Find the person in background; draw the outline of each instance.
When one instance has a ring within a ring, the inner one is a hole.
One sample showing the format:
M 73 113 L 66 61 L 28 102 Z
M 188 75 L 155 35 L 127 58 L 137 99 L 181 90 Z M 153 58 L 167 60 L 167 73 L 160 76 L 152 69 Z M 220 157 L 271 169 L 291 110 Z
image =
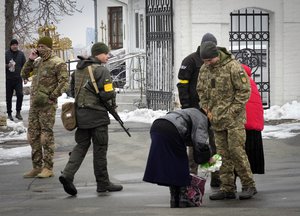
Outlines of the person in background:
M 181 107 L 182 109 L 191 108 L 200 108 L 199 101 L 199 97 L 196 90 L 196 87 L 200 69 L 203 64 L 203 61 L 200 56 L 200 45 L 195 52 L 190 54 L 184 58 L 181 64 L 178 76 L 179 81 L 177 85 Z M 195 163 L 193 157 L 193 148 L 190 146 L 188 146 L 188 152 L 189 160 L 190 172 L 197 175 L 198 171 L 198 164 Z M 219 187 L 220 183 L 219 172 L 217 171 L 211 174 L 211 181 L 210 183 L 211 187 Z M 214 35 L 210 33 L 207 33 L 202 36 L 201 44 L 207 41 L 214 42 L 217 46 L 217 40 Z M 209 127 L 209 141 L 213 154 L 216 154 L 216 149 L 213 132 Z
M 151 144 L 143 180 L 147 182 L 169 187 L 171 196 L 170 201 L 170 208 L 181 207 L 195 207 L 194 203 L 189 200 L 186 194 L 186 187 L 191 184 L 188 156 L 187 155 L 186 143 L 189 142 L 196 146 L 200 151 L 199 157 L 200 159 L 199 163 L 205 163 L 209 161 L 211 156 L 211 151 L 208 142 L 208 123 L 206 115 L 196 108 L 187 108 L 167 113 L 166 115 L 155 120 L 152 125 L 150 130 L 151 140 Z
M 102 64 L 107 63 L 108 59 L 109 47 L 105 44 L 100 42 L 94 44 L 91 49 L 92 56 L 86 59 L 81 57 L 81 60 L 78 62 L 76 71 L 72 74 L 71 85 L 71 95 L 76 98 L 75 101 L 77 107 L 76 111 L 77 129 L 75 133 L 75 140 L 77 144 L 72 151 L 69 159 L 59 179 L 64 188 L 65 192 L 73 196 L 77 194 L 77 189 L 73 183 L 74 177 L 81 165 L 91 144 L 91 140 L 93 143 L 93 157 L 94 173 L 97 184 L 97 192 L 110 192 L 121 191 L 124 187 L 121 185 L 112 183 L 110 180 L 107 167 L 108 132 L 108 126 L 110 122 L 108 111 L 100 101 L 97 94 L 94 91 L 91 81 L 89 74 L 89 68 L 90 66 L 96 82 L 102 100 L 114 104 L 116 95 L 113 86 L 109 70 Z M 86 84 L 90 84 L 88 89 Z
M 251 69 L 246 65 L 242 64 L 242 65 L 246 72 L 249 78 L 251 87 L 251 94 L 249 99 L 246 105 L 246 121 L 245 125 L 246 133 L 246 138 L 245 149 L 247 154 L 251 169 L 253 174 L 265 174 L 265 169 L 264 154 L 263 147 L 262 134 L 261 132 L 264 128 L 264 114 L 261 96 L 259 92 L 256 84 L 251 77 Z
M 6 104 L 8 117 L 11 121 L 15 121 L 14 120 L 12 116 L 12 99 L 14 91 L 15 91 L 17 99 L 16 104 L 16 113 L 15 117 L 20 120 L 23 120 L 21 113 L 23 98 L 23 81 L 21 75 L 21 70 L 26 61 L 26 59 L 24 53 L 18 49 L 18 42 L 16 39 L 12 39 L 10 43 L 10 49 L 8 49 L 5 53 L 6 75 Z
M 248 77 L 242 66 L 240 64 L 226 48 L 218 47 L 212 42 L 209 41 L 202 44 L 200 50 L 200 55 L 204 63 L 200 70 L 200 74 L 198 78 L 197 89 L 203 109 L 205 110 L 213 128 L 218 153 L 222 158 L 222 164 L 220 171 L 221 186 L 219 191 L 210 195 L 211 200 L 236 199 L 234 176 L 234 170 L 236 171 L 241 180 L 242 187 L 242 191 L 239 195 L 239 199 L 250 199 L 257 193 L 249 162 L 244 147 L 246 139 L 245 131 L 246 113 L 245 106 L 250 96 L 250 85 Z
M 64 60 L 55 55 L 52 50 L 52 39 L 46 36 L 40 38 L 37 43 L 37 49 L 32 51 L 29 56 L 29 57 L 22 70 L 22 76 L 25 81 L 32 75 L 32 80 L 30 98 L 30 106 L 28 120 L 28 131 L 27 133 L 28 141 L 31 146 L 32 150 L 31 154 L 32 158 L 32 163 L 33 169 L 30 171 L 24 174 L 24 178 L 32 178 L 37 177 L 42 178 L 46 178 L 54 176 L 53 167 L 53 161 L 55 145 L 54 140 L 53 128 L 55 121 L 55 117 L 57 106 L 57 99 L 68 87 L 68 75 L 67 66 Z

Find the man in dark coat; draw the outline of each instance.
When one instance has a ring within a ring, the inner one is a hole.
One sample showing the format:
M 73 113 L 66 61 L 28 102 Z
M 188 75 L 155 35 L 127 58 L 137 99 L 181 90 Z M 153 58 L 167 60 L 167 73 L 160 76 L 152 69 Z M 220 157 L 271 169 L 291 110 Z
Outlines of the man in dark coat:
M 199 103 L 200 102 L 198 94 L 196 90 L 197 81 L 198 79 L 199 71 L 203 63 L 202 59 L 200 57 L 200 46 L 198 46 L 197 51 L 192 53 L 183 59 L 178 75 L 179 81 L 177 85 L 181 107 L 182 109 L 189 108 L 200 108 Z M 193 159 L 193 148 L 189 147 L 188 146 L 189 156 L 190 172 L 196 174 L 198 169 L 198 164 L 195 163 Z M 210 186 L 214 187 L 219 187 L 220 184 L 219 175 L 217 171 L 212 173 Z M 210 33 L 207 33 L 202 37 L 201 44 L 207 41 L 213 42 L 217 45 L 217 40 L 214 35 Z M 216 153 L 216 148 L 215 146 L 213 133 L 210 128 L 209 133 L 210 143 L 213 153 Z
M 6 102 L 8 118 L 12 121 L 14 120 L 12 116 L 12 97 L 15 90 L 15 92 L 17 97 L 16 108 L 16 115 L 15 117 L 20 120 L 24 120 L 23 119 L 20 112 L 22 107 L 23 97 L 23 83 L 21 75 L 21 70 L 26 61 L 25 55 L 22 51 L 18 50 L 18 42 L 16 39 L 12 39 L 10 43 L 10 49 L 8 49 L 5 53 L 6 76 Z

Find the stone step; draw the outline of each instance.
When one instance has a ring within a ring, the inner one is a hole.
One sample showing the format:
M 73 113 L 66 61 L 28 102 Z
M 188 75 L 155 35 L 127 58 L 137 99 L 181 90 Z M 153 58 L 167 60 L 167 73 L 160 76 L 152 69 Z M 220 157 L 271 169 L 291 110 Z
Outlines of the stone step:
M 127 110 L 128 111 L 132 111 L 138 108 L 145 108 L 146 100 L 146 96 L 144 95 L 143 94 L 141 98 L 141 93 L 138 91 L 128 91 L 124 92 L 121 92 L 117 93 L 116 97 L 116 101 L 118 108 L 116 109 L 120 112 Z

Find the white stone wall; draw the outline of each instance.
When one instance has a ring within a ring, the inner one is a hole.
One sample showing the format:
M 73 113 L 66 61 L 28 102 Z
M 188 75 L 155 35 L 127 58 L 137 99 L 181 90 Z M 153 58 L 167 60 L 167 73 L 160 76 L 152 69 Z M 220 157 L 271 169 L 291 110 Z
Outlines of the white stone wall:
M 299 39 L 300 37 L 300 0 L 250 0 L 192 0 L 188 1 L 174 0 L 174 47 L 175 51 L 174 74 L 174 89 L 177 94 L 176 82 L 177 83 L 177 75 L 179 67 L 183 58 L 190 53 L 195 51 L 200 42 L 203 35 L 207 32 L 213 33 L 216 37 L 220 46 L 229 47 L 230 15 L 232 11 L 244 8 L 258 8 L 270 13 L 270 75 L 271 105 L 282 105 L 293 100 L 300 101 L 300 88 L 298 83 L 300 80 L 300 70 L 298 64 L 300 57 L 299 53 L 300 47 Z
M 0 6 L 0 39 L 1 37 L 0 44 L 0 53 L 1 51 L 0 58 L 0 78 L 1 82 L 0 87 L 0 111 L 6 110 L 5 109 L 6 105 L 5 104 L 5 39 L 4 41 L 5 35 L 5 10 L 4 3 L 1 3 Z
M 282 54 L 284 71 L 283 69 L 284 85 L 284 89 L 283 94 L 284 102 L 289 101 L 295 100 L 300 101 L 300 87 L 299 83 L 300 79 L 300 69 L 299 65 L 300 53 L 300 45 L 299 41 L 300 37 L 300 13 L 299 15 L 300 7 L 300 1 L 296 0 L 288 0 L 290 1 L 285 1 L 283 15 L 283 50 Z

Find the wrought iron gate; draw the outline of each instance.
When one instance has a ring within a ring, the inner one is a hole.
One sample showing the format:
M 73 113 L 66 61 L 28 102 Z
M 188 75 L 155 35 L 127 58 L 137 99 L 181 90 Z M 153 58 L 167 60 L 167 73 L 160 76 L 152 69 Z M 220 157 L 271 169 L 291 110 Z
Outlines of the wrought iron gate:
M 173 102 L 173 66 L 174 62 L 173 51 L 173 16 L 172 0 L 146 0 L 146 66 L 147 64 L 146 73 L 146 99 L 148 108 L 155 110 L 161 109 L 166 110 L 171 110 L 173 107 L 172 100 Z
M 262 98 L 264 108 L 270 108 L 270 64 L 269 41 L 270 37 L 269 28 L 269 14 L 264 12 L 257 9 L 250 9 L 252 10 L 243 9 L 236 12 L 231 12 L 231 31 L 230 33 L 231 51 L 240 62 L 249 66 L 252 70 L 252 78 L 256 83 Z

